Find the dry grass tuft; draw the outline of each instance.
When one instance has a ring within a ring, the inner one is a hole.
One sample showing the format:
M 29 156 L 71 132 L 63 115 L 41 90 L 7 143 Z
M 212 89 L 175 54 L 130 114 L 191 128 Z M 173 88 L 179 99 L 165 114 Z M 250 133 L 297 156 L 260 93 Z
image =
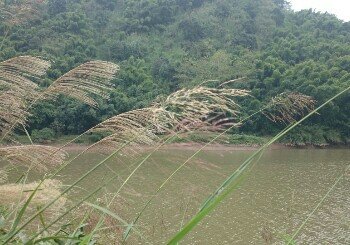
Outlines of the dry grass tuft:
M 159 135 L 165 135 L 172 132 L 185 131 L 190 131 L 212 127 L 218 128 L 233 122 L 235 117 L 239 114 L 239 105 L 233 100 L 237 97 L 247 96 L 249 92 L 245 90 L 229 89 L 218 89 L 203 87 L 197 87 L 193 89 L 183 89 L 172 94 L 162 101 L 158 101 L 150 107 L 131 111 L 113 117 L 103 122 L 91 131 L 107 131 L 112 134 L 98 143 L 119 145 L 132 140 L 134 144 L 151 145 L 159 141 Z M 231 117 L 226 116 L 228 113 Z
M 0 148 L 0 156 L 11 163 L 15 165 L 19 165 L 36 170 L 42 172 L 47 171 L 49 167 L 53 167 L 62 164 L 67 157 L 68 156 L 66 152 L 55 147 L 46 146 L 38 145 L 30 145 L 26 146 L 18 146 L 4 147 Z
M 23 205 L 38 185 L 35 181 L 34 183 L 24 184 L 8 184 L 0 185 L 0 206 L 3 206 L 11 210 L 18 206 L 18 204 Z M 28 207 L 28 211 L 24 214 L 28 217 L 37 211 L 37 208 L 41 207 L 45 205 L 55 198 L 61 194 L 60 189 L 62 185 L 60 181 L 47 179 L 44 182 L 33 198 Z M 57 201 L 44 212 L 45 222 L 53 221 L 60 214 L 64 211 L 67 201 L 66 197 L 60 197 Z M 35 222 L 38 223 L 39 221 Z
M 26 0 L 27 1 L 11 1 L 11 3 L 7 5 L 5 5 L 5 1 L 0 1 L 0 20 L 11 25 L 18 25 L 28 21 L 34 19 L 39 15 L 40 15 L 39 8 L 40 4 L 43 4 L 44 1 L 38 0 L 34 1 L 30 1 Z
M 180 90 L 167 97 L 167 99 L 161 105 L 169 111 L 176 113 L 187 120 L 194 118 L 200 118 L 212 114 L 216 114 L 229 113 L 233 116 L 237 116 L 239 112 L 239 106 L 234 99 L 237 97 L 249 96 L 249 91 L 245 90 L 233 89 L 220 88 L 196 87 L 197 88 L 185 90 L 187 89 Z
M 276 123 L 283 123 L 288 124 L 296 121 L 298 117 L 305 115 L 314 110 L 316 102 L 312 97 L 299 93 L 291 92 L 293 93 L 283 93 L 273 98 L 271 102 L 271 107 L 267 110 L 262 113 L 270 120 Z
M 6 133 L 7 132 L 11 131 L 11 128 L 15 122 L 16 122 L 23 125 L 26 123 L 26 118 L 31 114 L 26 111 L 27 105 L 24 100 L 18 98 L 17 93 L 9 91 L 8 91 L 1 94 L 0 95 L 0 136 Z
M 26 111 L 28 104 L 36 99 L 39 94 L 37 84 L 32 81 L 38 79 L 47 71 L 50 66 L 49 62 L 36 57 L 26 56 L 20 56 L 1 62 L 0 63 L 0 134 L 10 131 L 14 124 L 25 124 L 27 118 L 30 114 Z
M 44 93 L 44 97 L 49 98 L 55 97 L 60 94 L 63 94 L 72 97 L 85 103 L 89 105 L 96 106 L 97 104 L 93 97 L 93 96 L 99 96 L 104 98 L 108 98 L 108 92 L 111 91 L 112 85 L 111 81 L 119 70 L 119 66 L 113 63 L 102 61 L 92 61 L 81 65 L 70 71 L 55 81 Z

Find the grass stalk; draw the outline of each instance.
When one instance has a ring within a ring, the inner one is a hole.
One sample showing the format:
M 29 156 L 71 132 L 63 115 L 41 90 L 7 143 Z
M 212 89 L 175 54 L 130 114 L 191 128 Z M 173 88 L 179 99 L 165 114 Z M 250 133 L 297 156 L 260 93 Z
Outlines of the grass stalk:
M 312 111 L 307 115 L 297 122 L 293 124 L 287 128 L 283 130 L 246 160 L 239 169 L 238 169 L 228 178 L 224 182 L 204 204 L 198 213 L 186 224 L 184 228 L 173 237 L 167 244 L 175 245 L 180 241 L 203 219 L 223 200 L 232 192 L 236 189 L 237 183 L 241 181 L 241 177 L 244 173 L 247 167 L 257 155 L 286 134 L 316 113 L 331 102 L 345 93 L 350 90 L 350 85 L 349 87 L 340 92 Z
M 33 215 L 22 225 L 15 231 L 13 233 L 8 239 L 6 239 L 5 243 L 9 241 L 25 227 L 30 223 L 39 215 L 43 212 L 54 203 L 61 197 L 68 192 L 87 177 L 98 168 L 110 159 L 117 154 L 124 148 L 132 142 L 130 141 L 123 145 L 111 154 L 101 161 L 87 172 L 83 175 L 71 185 L 64 190 L 61 194 L 52 200 Z M 33 193 L 35 193 L 43 183 L 43 179 L 38 185 L 36 189 Z
M 300 232 L 305 226 L 309 220 L 321 206 L 341 180 L 342 180 L 347 172 L 348 171 L 350 170 L 350 165 L 348 165 L 344 171 L 344 173 L 339 176 L 336 180 L 335 182 L 317 204 L 313 210 L 308 214 L 306 218 L 301 224 L 297 230 L 296 230 L 288 241 L 286 245 L 288 245 L 292 244 Z
M 134 226 L 137 223 L 143 213 L 151 203 L 158 194 L 171 179 L 185 166 L 194 158 L 207 147 L 213 143 L 228 132 L 233 128 L 236 127 L 233 125 L 228 128 L 221 133 L 216 136 L 208 142 L 205 144 L 192 155 L 183 163 L 170 175 L 168 177 L 158 188 L 148 201 L 146 203 L 136 217 L 133 222 Z M 242 123 L 246 121 L 265 110 L 271 106 L 272 105 L 268 105 L 241 120 L 240 121 L 239 123 Z M 126 237 L 125 238 L 126 241 L 129 235 L 129 234 L 128 233 Z
M 99 186 L 87 195 L 80 200 L 80 201 L 76 203 L 53 221 L 49 224 L 43 229 L 38 232 L 32 237 L 30 238 L 29 242 L 35 241 L 33 240 L 49 228 L 55 224 L 64 217 L 77 208 L 82 204 L 87 202 L 87 200 L 88 200 L 96 194 L 106 186 L 114 180 L 115 180 L 116 176 L 114 175 L 106 181 L 103 185 Z M 98 207 L 97 205 L 91 204 L 94 207 Z M 141 233 L 137 231 L 138 234 L 142 234 Z M 104 210 L 104 211 L 109 213 L 108 211 Z M 98 209 L 102 210 L 99 208 L 98 208 Z

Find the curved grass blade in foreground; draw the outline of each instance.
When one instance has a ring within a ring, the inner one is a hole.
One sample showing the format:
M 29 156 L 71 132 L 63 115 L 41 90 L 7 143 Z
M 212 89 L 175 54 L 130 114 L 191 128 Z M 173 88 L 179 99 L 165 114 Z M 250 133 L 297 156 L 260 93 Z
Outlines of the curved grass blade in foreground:
M 307 217 L 302 223 L 299 227 L 293 234 L 290 238 L 287 238 L 287 242 L 286 245 L 291 245 L 295 244 L 295 239 L 298 235 L 299 233 L 309 220 L 312 216 L 321 206 L 328 197 L 330 194 L 338 184 L 343 178 L 347 172 L 348 171 L 350 170 L 350 165 L 348 165 L 345 169 L 343 174 L 342 174 L 337 178 L 335 182 L 327 192 L 322 198 L 320 201 L 315 207 L 307 216 Z
M 183 118 L 195 118 L 204 116 L 209 113 L 220 105 L 220 110 L 228 111 L 234 114 L 237 112 L 231 108 L 236 108 L 237 104 L 232 99 L 232 97 L 239 96 L 245 96 L 248 92 L 234 89 L 213 89 L 197 87 L 189 91 L 181 90 L 175 94 L 173 99 L 170 95 L 166 100 L 172 100 L 165 103 L 170 107 L 180 107 L 182 111 L 179 116 Z M 119 149 L 100 162 L 76 181 L 69 187 L 63 191 L 61 195 L 65 194 L 89 175 L 99 167 L 137 139 L 138 134 L 132 136 L 132 140 L 127 140 Z M 16 234 L 31 222 L 34 218 L 42 213 L 46 209 L 52 205 L 59 197 L 58 197 L 42 208 L 25 222 L 18 230 L 14 232 Z M 123 187 L 124 187 L 127 182 L 133 175 L 137 171 L 140 166 L 142 166 L 153 153 L 153 152 L 147 156 L 130 175 L 118 190 L 118 194 Z M 189 97 L 194 97 L 192 98 L 196 103 L 193 105 L 185 105 Z M 172 138 L 170 138 L 157 147 L 154 152 L 169 140 Z M 148 126 L 141 128 L 146 132 L 149 130 Z M 65 213 L 59 218 L 61 218 L 67 214 Z M 153 122 L 149 126 L 154 126 Z M 195 105 L 195 109 L 191 108 Z M 138 129 L 137 133 L 141 133 Z
M 185 118 L 199 118 L 204 116 L 215 110 L 215 108 L 220 106 L 220 110 L 224 111 L 228 111 L 232 113 L 238 113 L 233 109 L 238 107 L 236 103 L 232 99 L 233 97 L 240 96 L 246 96 L 248 92 L 234 89 L 215 89 L 196 87 L 195 89 L 187 90 L 180 90 L 167 98 L 166 103 L 169 107 L 181 108 L 181 113 L 177 113 L 177 116 L 174 116 L 174 122 L 179 123 L 176 117 Z M 85 174 L 78 180 L 72 184 L 72 186 L 63 191 L 63 194 L 67 193 L 71 188 L 79 183 L 100 166 L 127 146 L 136 140 L 136 139 L 149 131 L 149 127 L 157 126 L 156 128 L 164 128 L 168 125 L 172 126 L 171 120 L 172 116 L 163 123 L 154 123 L 154 119 L 157 122 L 156 118 L 152 118 L 151 122 L 146 126 L 144 121 L 140 124 L 136 123 L 137 129 L 132 125 L 131 129 L 136 130 L 136 134 L 133 134 L 132 141 L 122 138 L 121 141 L 126 143 L 119 148 L 118 152 L 113 153 L 104 160 L 98 164 Z M 149 158 L 153 153 L 166 143 L 172 139 L 169 138 L 161 144 L 151 153 L 144 159 L 139 164 L 124 182 L 118 190 L 117 195 L 132 176 Z M 184 102 L 190 98 L 195 101 L 194 106 Z M 106 121 L 108 126 L 110 121 L 117 121 L 115 118 L 121 117 L 122 114 Z M 167 116 L 171 111 L 164 110 Z M 39 211 L 41 212 L 48 207 L 45 207 Z M 119 124 L 118 124 L 116 129 L 120 129 Z M 165 126 L 158 126 L 162 124 L 165 123 Z M 143 127 L 141 132 L 139 127 Z M 129 130 L 130 125 L 126 128 Z M 131 113 L 123 113 L 127 115 Z M 48 205 L 51 205 L 54 201 Z
M 38 216 L 42 213 L 49 207 L 53 204 L 61 197 L 72 189 L 78 184 L 82 181 L 99 167 L 110 159 L 117 154 L 125 147 L 132 142 L 130 140 L 129 142 L 125 144 L 101 161 L 96 165 L 77 180 L 71 185 L 63 191 L 60 195 L 55 198 L 50 202 L 48 204 L 41 208 L 18 228 L 17 230 L 13 231 L 9 237 L 5 240 L 5 244 L 8 242 L 16 235 L 25 227 L 30 223 Z M 33 193 L 35 193 L 40 187 L 43 182 L 43 180 L 42 180 L 34 191 Z M 91 196 L 100 190 L 102 187 L 92 194 L 91 195 Z M 66 215 L 67 213 L 63 214 Z
M 236 126 L 234 125 L 233 125 L 228 128 L 216 136 L 200 148 L 183 163 L 162 183 L 151 197 L 146 203 L 138 214 L 134 220 L 132 224 L 135 225 L 138 221 L 143 213 L 151 203 L 158 194 L 171 179 L 186 165 L 196 156 L 208 146 L 213 143 L 230 130 Z M 241 120 L 238 124 L 241 124 L 247 120 L 260 113 L 270 106 L 269 104 L 258 111 L 248 116 Z M 125 242 L 128 238 L 130 234 L 131 230 L 125 232 L 124 240 Z
M 281 132 L 270 141 L 263 146 L 243 163 L 240 168 L 233 173 L 230 177 L 226 179 L 223 183 L 205 203 L 197 214 L 185 225 L 183 229 L 174 236 L 168 243 L 169 244 L 174 245 L 181 241 L 193 228 L 197 226 L 199 222 L 203 219 L 212 211 L 231 193 L 235 190 L 238 185 L 247 166 L 249 166 L 253 159 L 261 152 L 279 139 L 286 134 L 306 120 L 328 104 L 345 93 L 350 90 L 350 86 L 328 100 L 316 109 L 311 112 L 300 120 Z
M 309 112 L 313 110 L 315 101 L 311 97 L 300 94 L 290 93 L 282 93 L 276 97 L 270 102 L 262 108 L 254 113 L 242 119 L 238 122 L 232 125 L 205 144 L 191 156 L 181 165 L 163 182 L 152 196 L 146 203 L 134 220 L 133 224 L 136 224 L 143 212 L 145 211 L 152 201 L 157 195 L 164 187 L 182 168 L 205 148 L 216 141 L 222 136 L 238 125 L 242 124 L 249 119 L 260 113 L 266 115 L 265 111 L 273 110 L 278 111 L 280 121 L 295 121 L 294 117 L 302 115 L 306 112 Z M 124 240 L 127 240 L 130 231 L 126 233 Z M 275 114 L 270 111 L 268 115 L 272 116 Z M 230 82 L 230 81 L 220 85 L 219 87 Z

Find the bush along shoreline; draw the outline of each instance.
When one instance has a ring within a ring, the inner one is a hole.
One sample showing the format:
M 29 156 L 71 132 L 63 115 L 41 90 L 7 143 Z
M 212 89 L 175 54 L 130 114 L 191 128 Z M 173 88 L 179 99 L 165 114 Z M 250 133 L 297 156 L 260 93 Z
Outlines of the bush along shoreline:
M 303 139 L 298 141 L 295 136 L 287 136 L 286 138 L 280 140 L 274 144 L 274 148 L 285 147 L 305 149 L 312 148 L 350 148 L 350 142 L 338 141 L 328 141 L 324 138 L 320 141 L 307 141 Z M 248 148 L 255 148 L 262 145 L 268 141 L 269 137 L 265 136 L 248 135 L 240 134 L 227 134 L 220 137 L 214 144 L 219 148 L 222 146 Z M 179 135 L 166 144 L 169 146 L 190 146 L 194 144 L 203 144 L 207 143 L 218 134 L 205 132 L 199 133 L 194 132 L 186 134 Z M 48 145 L 61 146 L 78 136 L 79 135 L 52 136 L 46 137 L 47 133 L 41 136 L 32 136 L 33 143 L 44 145 Z M 74 146 L 70 147 L 76 150 L 80 146 L 84 146 L 95 143 L 104 137 L 100 134 L 90 134 L 82 137 L 75 141 Z M 18 143 L 25 144 L 31 144 L 27 136 L 21 135 L 16 135 L 15 137 Z

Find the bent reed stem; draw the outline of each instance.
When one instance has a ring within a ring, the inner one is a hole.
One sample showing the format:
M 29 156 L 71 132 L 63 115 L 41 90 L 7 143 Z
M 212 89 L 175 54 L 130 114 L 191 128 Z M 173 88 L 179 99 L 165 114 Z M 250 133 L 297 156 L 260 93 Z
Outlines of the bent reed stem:
M 322 198 L 318 204 L 315 207 L 307 216 L 307 218 L 306 218 L 295 232 L 286 245 L 292 244 L 294 240 L 298 235 L 301 230 L 302 230 L 309 220 L 314 214 L 321 206 L 328 197 L 330 194 L 338 184 L 344 177 L 348 170 L 349 172 L 350 168 L 350 165 L 348 165 L 345 169 L 343 174 L 342 174 L 337 178 L 335 182 L 327 192 Z
M 184 228 L 173 237 L 167 244 L 175 245 L 180 241 L 205 217 L 229 194 L 234 190 L 237 185 L 235 183 L 232 187 L 230 184 L 234 181 L 239 180 L 244 172 L 246 168 L 250 163 L 252 159 L 254 159 L 257 154 L 261 152 L 277 140 L 286 134 L 306 120 L 328 104 L 343 94 L 350 90 L 350 85 L 349 87 L 340 92 L 331 98 L 297 122 L 293 124 L 287 128 L 283 130 L 271 140 L 257 151 L 242 164 L 240 168 L 233 173 L 230 177 L 226 179 L 223 183 L 214 193 L 204 204 L 201 208 L 199 212 L 187 223 Z
M 211 140 L 205 144 L 198 150 L 192 155 L 182 164 L 170 175 L 168 177 L 158 188 L 148 201 L 146 203 L 137 216 L 134 220 L 133 223 L 135 225 L 143 213 L 151 203 L 153 200 L 162 189 L 185 165 L 195 157 L 208 146 L 213 143 L 230 130 L 236 126 L 233 125 L 225 130 L 221 133 L 216 136 Z M 272 105 L 267 105 L 258 111 L 246 117 L 238 123 L 242 123 L 260 113 L 270 107 Z M 128 235 L 128 233 L 126 237 L 125 241 L 127 239 Z

